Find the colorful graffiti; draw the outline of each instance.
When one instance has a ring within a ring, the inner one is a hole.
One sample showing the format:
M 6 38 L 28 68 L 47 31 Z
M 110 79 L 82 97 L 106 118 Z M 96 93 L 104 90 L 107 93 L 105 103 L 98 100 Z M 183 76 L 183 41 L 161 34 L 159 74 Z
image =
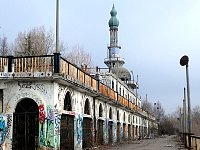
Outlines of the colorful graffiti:
M 44 129 L 45 124 L 44 126 L 46 114 L 45 112 L 44 105 L 42 104 L 38 106 L 39 110 L 39 123 L 40 121 L 39 128 L 39 134 L 40 132 L 39 137 L 39 142 L 41 146 L 45 146 L 46 145 L 45 132 L 45 127 Z
M 0 145 L 2 145 L 4 143 L 6 135 L 6 124 L 5 117 L 4 116 L 0 116 Z
M 42 125 L 45 121 L 45 116 L 46 116 L 45 112 L 44 105 L 39 105 L 39 120 Z
M 120 139 L 124 138 L 123 137 L 123 126 L 121 122 L 120 131 Z
M 40 134 L 40 139 L 39 137 L 40 144 L 41 146 L 45 146 L 49 148 L 54 148 L 59 147 L 60 142 L 59 141 L 60 131 L 61 115 L 59 114 L 57 114 L 57 112 L 54 107 L 50 106 L 47 106 L 46 109 L 46 113 L 45 110 L 44 105 L 40 105 L 39 108 L 39 116 L 40 126 L 39 130 Z
M 61 119 L 61 115 L 56 115 L 54 120 L 55 128 L 55 147 L 57 147 L 58 148 L 60 144 L 60 137 L 59 139 L 60 135 L 60 129 Z
M 108 124 L 109 120 L 107 119 L 105 119 L 104 124 L 104 129 L 103 127 L 104 133 L 105 144 L 106 143 L 108 143 Z
M 55 115 L 55 135 L 60 135 L 60 129 L 61 119 L 61 115 L 57 115 L 56 117 Z
M 75 147 L 81 147 L 82 143 L 82 131 L 83 117 L 81 114 L 79 114 L 76 119 L 76 127 L 77 141 L 77 146 Z
M 8 138 L 9 140 L 10 136 L 10 132 L 12 123 L 12 115 L 10 114 L 5 115 L 7 116 L 7 121 L 6 134 L 6 138 Z
M 46 146 L 51 148 L 58 147 L 59 145 L 59 141 L 60 129 L 61 115 L 57 115 L 55 110 L 54 107 L 48 106 L 47 106 L 47 116 L 46 121 L 47 125 L 46 132 Z M 55 144 L 54 141 L 54 137 L 55 139 Z
M 115 122 L 113 122 L 113 128 L 114 126 L 113 131 L 113 142 L 117 142 L 117 123 Z
M 53 148 L 54 146 L 54 121 L 55 117 L 54 119 L 55 116 L 53 111 L 51 107 L 49 106 L 47 106 L 47 116 L 46 120 L 47 124 L 46 135 L 46 141 L 47 147 L 49 147 Z
M 0 115 L 0 146 L 4 145 L 2 144 L 5 144 L 6 138 L 8 143 L 9 141 L 11 144 L 11 139 L 10 135 L 11 137 L 10 133 L 12 122 L 12 115 L 10 114 L 6 114 L 4 115 Z
M 39 142 L 41 146 L 45 146 L 45 133 L 44 124 L 40 124 L 39 127 L 39 134 L 40 132 L 39 137 Z

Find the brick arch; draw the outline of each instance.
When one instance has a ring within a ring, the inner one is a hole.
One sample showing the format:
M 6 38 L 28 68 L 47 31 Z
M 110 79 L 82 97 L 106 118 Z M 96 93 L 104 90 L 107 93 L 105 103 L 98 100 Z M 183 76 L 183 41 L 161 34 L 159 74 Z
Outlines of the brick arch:
M 31 99 L 35 101 L 37 104 L 39 108 L 43 106 L 44 108 L 44 112 L 46 107 L 46 105 L 40 96 L 34 93 L 28 92 L 24 93 L 19 93 L 13 96 L 12 97 L 8 102 L 4 111 L 6 112 L 4 113 L 14 113 L 18 103 L 22 100 L 28 98 L 26 99 Z
M 66 96 L 66 95 L 69 91 L 70 94 L 71 102 L 72 109 L 73 107 L 73 99 L 72 99 L 74 95 L 74 91 L 70 89 L 67 87 L 63 88 L 60 88 L 60 91 L 58 95 L 58 100 L 57 107 L 59 107 L 61 109 L 65 108 L 64 107 L 64 103 Z

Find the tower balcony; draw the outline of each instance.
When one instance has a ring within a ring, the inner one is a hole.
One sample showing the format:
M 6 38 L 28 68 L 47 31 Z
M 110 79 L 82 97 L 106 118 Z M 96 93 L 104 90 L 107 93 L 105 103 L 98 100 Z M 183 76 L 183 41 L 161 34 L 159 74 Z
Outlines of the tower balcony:
M 128 81 L 125 81 L 127 82 L 125 83 L 133 89 L 139 89 L 139 87 L 138 83 L 132 80 Z
M 115 63 L 118 62 L 120 64 L 124 64 L 125 63 L 125 59 L 120 57 L 114 57 L 112 58 L 105 58 L 104 61 L 105 64 Z

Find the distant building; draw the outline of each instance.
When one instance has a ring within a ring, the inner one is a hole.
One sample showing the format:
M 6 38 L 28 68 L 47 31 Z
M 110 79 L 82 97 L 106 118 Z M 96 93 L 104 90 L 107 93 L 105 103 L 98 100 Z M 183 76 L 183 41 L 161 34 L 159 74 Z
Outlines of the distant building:
M 108 47 L 108 53 L 107 57 L 104 61 L 109 69 L 96 68 L 95 72 L 90 74 L 80 68 L 64 59 L 58 52 L 53 55 L 17 57 L 10 56 L 6 57 L 0 57 L 0 145 L 5 150 L 31 150 L 40 149 L 69 150 L 77 150 L 103 144 L 114 144 L 123 141 L 132 141 L 138 138 L 143 138 L 149 134 L 151 128 L 157 128 L 155 117 L 141 109 L 141 100 L 137 93 L 138 83 L 133 80 L 129 71 L 122 65 L 126 62 L 120 56 L 119 52 L 121 48 L 118 44 L 118 30 L 119 22 L 116 17 L 117 13 L 113 4 L 111 12 L 111 19 L 109 20 L 110 34 L 110 44 Z

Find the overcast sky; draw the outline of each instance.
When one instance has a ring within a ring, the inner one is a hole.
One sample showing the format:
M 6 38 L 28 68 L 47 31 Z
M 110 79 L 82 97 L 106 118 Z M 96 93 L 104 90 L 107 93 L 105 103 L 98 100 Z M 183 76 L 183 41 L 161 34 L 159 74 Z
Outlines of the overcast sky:
M 148 95 L 148 101 L 154 102 L 160 101 L 166 113 L 174 112 L 178 106 L 182 105 L 183 93 L 183 89 L 186 84 L 185 71 L 185 67 L 180 66 L 179 61 L 183 55 L 189 55 L 189 63 L 190 84 L 191 94 L 191 106 L 199 105 L 200 93 L 200 64 L 199 60 L 200 54 L 200 0 L 69 0 L 60 0 L 60 37 L 62 41 L 70 46 L 78 44 L 91 54 L 95 66 L 105 67 L 104 60 L 107 54 L 107 46 L 109 42 L 109 31 L 108 22 L 110 18 L 110 12 L 114 3 L 118 13 L 117 17 L 119 21 L 119 42 L 122 47 L 121 51 L 121 55 L 125 60 L 125 67 L 139 77 L 140 88 L 138 91 L 144 100 L 147 93 Z M 9 42 L 13 42 L 19 32 L 27 31 L 35 27 L 45 26 L 47 30 L 51 29 L 55 30 L 55 8 L 56 0 L 0 0 L 0 36 L 8 36 Z

